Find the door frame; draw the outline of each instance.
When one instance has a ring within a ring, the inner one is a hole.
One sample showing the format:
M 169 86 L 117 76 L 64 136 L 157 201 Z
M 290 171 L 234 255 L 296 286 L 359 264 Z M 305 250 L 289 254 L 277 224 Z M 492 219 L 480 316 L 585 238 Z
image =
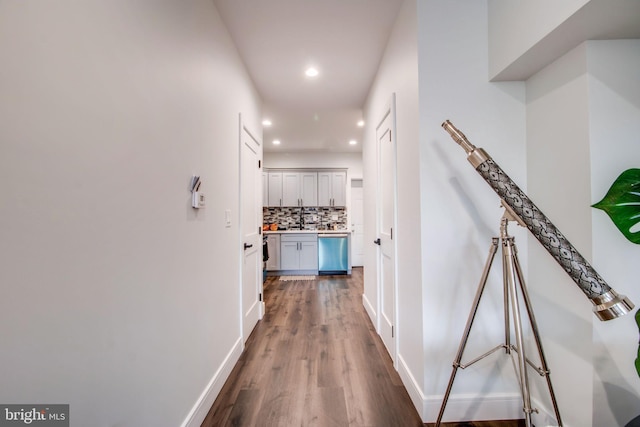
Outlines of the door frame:
M 393 175 L 392 179 L 393 195 L 393 218 L 392 227 L 395 232 L 391 241 L 394 255 L 393 262 L 393 278 L 394 282 L 393 293 L 393 324 L 394 328 L 393 341 L 393 350 L 390 355 L 394 366 L 397 370 L 398 352 L 398 345 L 400 334 L 400 327 L 398 323 L 398 242 L 397 224 L 398 218 L 398 183 L 397 174 L 398 173 L 397 158 L 396 93 L 392 93 L 390 98 L 379 116 L 380 117 L 375 127 L 376 149 L 376 230 L 376 238 L 379 237 L 381 226 L 381 217 L 382 203 L 380 191 L 380 174 L 381 170 L 378 131 L 388 117 L 390 117 L 390 122 L 389 124 L 393 142 Z M 378 314 L 376 324 L 377 333 L 381 336 L 382 308 L 382 288 L 381 249 L 379 245 L 376 249 L 376 296 L 377 302 L 376 307 Z
M 354 196 L 353 198 L 354 188 L 360 188 L 361 200 L 360 207 L 362 216 L 360 226 L 363 227 L 364 223 L 364 179 L 352 177 L 350 180 L 350 189 L 349 204 L 350 208 L 348 212 L 351 231 L 351 264 L 354 265 L 354 250 L 355 246 L 354 239 L 355 232 L 353 227 L 354 227 L 353 213 L 355 209 L 354 206 Z M 362 227 L 362 240 L 360 243 L 360 261 L 358 265 L 361 268 L 364 264 L 364 230 Z M 360 187 L 354 187 L 354 183 L 360 182 Z
M 239 297 L 240 335 L 242 339 L 243 347 L 248 337 L 244 334 L 245 326 L 245 308 L 243 305 L 244 279 L 244 238 L 243 223 L 244 217 L 242 188 L 243 182 L 243 154 L 244 134 L 248 135 L 256 144 L 258 148 L 257 152 L 260 165 L 260 171 L 256 173 L 256 200 L 255 200 L 257 211 L 262 213 L 262 165 L 263 161 L 262 144 L 260 140 L 254 136 L 256 134 L 250 130 L 244 122 L 240 112 L 239 117 L 238 147 L 239 158 L 238 162 L 239 166 L 238 174 L 239 172 L 238 226 L 239 274 Z M 265 312 L 261 262 L 262 256 L 256 256 L 256 270 L 259 296 L 258 307 L 258 320 L 262 319 Z M 262 236 L 261 223 L 261 213 L 256 218 L 256 227 L 260 228 L 259 235 Z M 255 242 L 260 245 L 263 242 Z M 257 250 L 261 253 L 260 249 Z

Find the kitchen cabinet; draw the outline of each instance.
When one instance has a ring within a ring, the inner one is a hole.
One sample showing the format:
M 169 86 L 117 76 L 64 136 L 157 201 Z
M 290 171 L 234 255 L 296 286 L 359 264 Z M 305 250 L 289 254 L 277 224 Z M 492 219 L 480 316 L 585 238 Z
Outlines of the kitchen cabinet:
M 280 270 L 312 270 L 317 273 L 318 267 L 318 257 L 317 234 L 283 234 L 281 237 L 280 260 Z
M 317 193 L 317 172 L 300 172 L 292 171 L 282 173 L 282 193 L 283 205 L 288 207 L 295 206 L 299 207 L 306 206 L 318 206 Z
M 345 170 L 325 170 L 321 171 L 313 170 L 266 170 L 265 174 L 267 182 L 262 189 L 267 194 L 263 195 L 264 206 L 273 207 L 314 207 L 319 206 L 346 207 L 346 194 L 347 174 Z
M 266 263 L 266 271 L 275 271 L 280 270 L 280 260 L 281 238 L 280 234 L 273 233 L 275 234 L 267 234 L 267 246 L 268 250 L 269 258 Z
M 262 184 L 263 206 L 269 206 L 268 195 L 269 194 L 268 187 L 268 173 L 264 172 L 262 174 Z
M 324 171 L 322 172 L 318 172 L 318 206 L 329 206 L 342 207 L 346 206 L 346 171 Z
M 278 207 L 283 206 L 282 202 L 283 196 L 283 188 L 282 184 L 283 180 L 283 172 L 267 172 L 268 186 L 268 197 L 267 195 L 268 204 L 265 206 L 274 207 Z

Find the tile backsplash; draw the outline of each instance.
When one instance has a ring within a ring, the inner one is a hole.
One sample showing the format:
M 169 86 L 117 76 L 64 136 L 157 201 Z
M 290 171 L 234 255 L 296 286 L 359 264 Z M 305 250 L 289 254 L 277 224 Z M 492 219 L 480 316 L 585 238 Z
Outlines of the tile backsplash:
M 294 229 L 317 230 L 335 229 L 342 230 L 348 229 L 347 214 L 346 208 L 342 207 L 263 207 L 263 223 L 268 225 L 277 224 L 282 229 Z

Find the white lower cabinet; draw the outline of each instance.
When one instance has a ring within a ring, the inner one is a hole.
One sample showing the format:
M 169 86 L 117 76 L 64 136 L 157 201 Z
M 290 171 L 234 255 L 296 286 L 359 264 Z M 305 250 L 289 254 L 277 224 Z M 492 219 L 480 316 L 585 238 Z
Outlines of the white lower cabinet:
M 280 234 L 267 234 L 267 245 L 269 257 L 266 263 L 266 271 L 275 271 L 280 270 L 280 251 L 281 247 Z
M 317 234 L 282 234 L 280 246 L 280 270 L 312 270 L 317 271 L 318 267 L 318 257 Z

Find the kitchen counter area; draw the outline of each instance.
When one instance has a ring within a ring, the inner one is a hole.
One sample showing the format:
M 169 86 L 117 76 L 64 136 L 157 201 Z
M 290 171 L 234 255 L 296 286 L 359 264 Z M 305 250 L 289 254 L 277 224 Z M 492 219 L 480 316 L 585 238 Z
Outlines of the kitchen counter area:
M 347 212 L 347 168 L 265 168 L 263 172 L 263 213 L 262 217 L 265 255 L 265 270 L 267 275 L 296 275 L 351 274 L 351 229 Z
M 263 234 L 341 234 L 350 233 L 350 230 L 304 230 L 289 229 L 287 230 L 279 230 L 273 231 L 269 230 L 265 230 Z
M 346 229 L 330 230 L 303 230 L 290 229 L 286 230 L 263 230 L 266 242 L 268 258 L 265 263 L 266 274 L 270 276 L 297 275 L 345 274 L 351 274 L 351 258 L 350 254 L 351 238 L 351 231 Z

